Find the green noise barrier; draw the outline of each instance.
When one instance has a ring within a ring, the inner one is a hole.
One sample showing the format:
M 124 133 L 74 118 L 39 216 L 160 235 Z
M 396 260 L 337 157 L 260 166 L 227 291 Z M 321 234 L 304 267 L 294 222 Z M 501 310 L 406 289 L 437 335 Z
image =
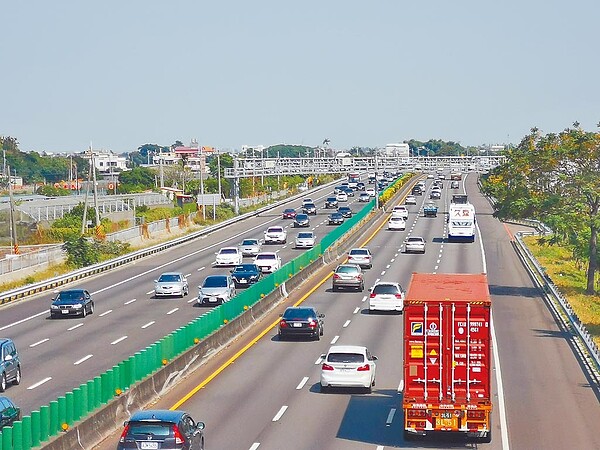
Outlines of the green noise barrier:
M 99 375 L 30 414 L 0 432 L 0 450 L 28 450 L 38 447 L 51 438 L 68 429 L 134 385 L 157 371 L 166 364 L 242 314 L 280 286 L 322 256 L 324 252 L 370 213 L 375 207 L 375 200 L 373 200 L 341 225 L 331 229 L 314 248 L 306 251 L 284 265 L 278 270 L 238 293 L 233 299 L 206 312 L 186 325 L 178 329 Z M 391 188 L 404 184 L 404 179 L 399 179 Z

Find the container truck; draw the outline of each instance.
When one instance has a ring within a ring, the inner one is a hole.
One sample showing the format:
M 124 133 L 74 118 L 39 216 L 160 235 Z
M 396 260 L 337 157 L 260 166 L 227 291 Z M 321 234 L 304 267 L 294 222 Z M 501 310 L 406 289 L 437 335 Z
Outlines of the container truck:
M 405 440 L 435 432 L 462 433 L 469 438 L 475 438 L 480 442 L 490 442 L 492 406 L 491 395 L 491 338 L 490 323 L 491 303 L 486 274 L 443 274 L 413 273 L 404 302 L 404 376 L 403 403 Z

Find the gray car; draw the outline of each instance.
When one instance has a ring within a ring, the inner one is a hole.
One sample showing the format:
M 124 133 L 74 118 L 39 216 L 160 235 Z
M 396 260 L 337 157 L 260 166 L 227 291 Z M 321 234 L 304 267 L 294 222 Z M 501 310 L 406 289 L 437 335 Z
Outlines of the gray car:
M 10 338 L 0 338 L 0 392 L 4 392 L 11 381 L 15 386 L 21 383 L 21 370 L 19 354 L 15 344 Z
M 211 275 L 206 277 L 203 283 L 199 288 L 199 294 L 197 300 L 197 304 L 203 306 L 219 305 L 225 303 L 235 296 L 235 287 L 233 279 L 230 275 Z
M 341 264 L 335 270 L 332 279 L 332 290 L 336 291 L 342 288 L 353 288 L 362 292 L 364 289 L 364 278 L 362 270 L 360 266 L 356 264 Z
M 155 282 L 155 297 L 160 297 L 177 296 L 182 297 L 189 294 L 189 286 L 186 278 L 181 272 L 168 272 L 160 275 L 160 276 Z
M 256 256 L 261 251 L 262 245 L 261 241 L 258 239 L 244 239 L 240 245 L 239 249 L 243 256 Z

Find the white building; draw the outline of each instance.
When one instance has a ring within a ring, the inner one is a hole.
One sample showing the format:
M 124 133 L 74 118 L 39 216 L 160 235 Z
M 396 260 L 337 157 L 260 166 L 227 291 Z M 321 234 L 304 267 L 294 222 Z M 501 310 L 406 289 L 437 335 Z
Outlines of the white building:
M 94 151 L 94 165 L 97 170 L 102 173 L 110 173 L 114 172 L 127 171 L 128 169 L 126 164 L 127 160 L 125 157 L 117 155 L 111 151 L 100 150 L 98 151 Z M 86 153 L 84 157 L 89 159 L 90 155 Z
M 408 143 L 390 143 L 392 144 L 387 144 L 384 150 L 384 155 L 391 157 L 403 157 L 408 158 L 410 154 L 410 149 Z

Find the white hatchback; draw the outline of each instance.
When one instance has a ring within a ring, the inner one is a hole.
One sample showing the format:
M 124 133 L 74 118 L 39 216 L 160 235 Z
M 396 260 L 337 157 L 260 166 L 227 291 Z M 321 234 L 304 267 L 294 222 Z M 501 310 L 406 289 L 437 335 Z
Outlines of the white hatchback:
M 376 363 L 377 357 L 372 355 L 366 347 L 362 346 L 342 345 L 330 347 L 328 353 L 321 356 L 322 360 L 320 382 L 321 392 L 326 392 L 327 389 L 333 387 L 362 388 L 366 389 L 367 393 L 371 393 L 372 388 L 375 384 L 376 370 Z

